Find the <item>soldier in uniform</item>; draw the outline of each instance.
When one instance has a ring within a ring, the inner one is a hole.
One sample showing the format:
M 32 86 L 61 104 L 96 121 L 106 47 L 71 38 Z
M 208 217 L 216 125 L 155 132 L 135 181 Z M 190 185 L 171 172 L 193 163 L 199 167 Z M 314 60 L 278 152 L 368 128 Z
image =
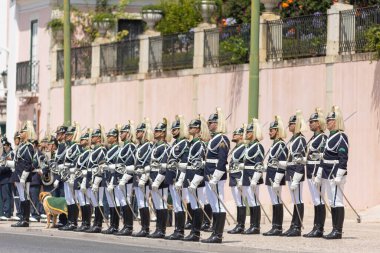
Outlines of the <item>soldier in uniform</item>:
M 149 183 L 150 163 L 152 148 L 152 144 L 151 142 L 153 138 L 150 122 L 148 119 L 146 119 L 136 127 L 136 136 L 138 143 L 136 154 L 135 174 L 134 181 L 134 187 L 136 196 L 141 219 L 141 230 L 132 236 L 139 237 L 145 237 L 149 235 L 150 224 L 149 199 Z
M 80 136 L 80 141 L 79 145 L 82 153 L 79 156 L 77 160 L 74 175 L 75 180 L 74 181 L 75 196 L 81 208 L 82 224 L 73 231 L 78 232 L 83 232 L 89 229 L 91 224 L 91 203 L 90 199 L 86 196 L 87 190 L 85 186 L 83 190 L 80 187 L 83 181 L 85 181 L 87 176 L 87 168 L 91 151 L 89 146 L 90 134 L 87 130 Z
M 55 160 L 55 166 L 58 168 L 58 166 L 63 164 L 64 162 L 67 147 L 66 146 L 66 142 L 65 138 L 66 136 L 67 126 L 62 125 L 57 128 L 56 134 L 56 138 L 58 142 L 58 146 L 54 156 Z M 65 197 L 64 190 L 64 185 L 62 180 L 61 179 L 60 170 L 61 169 L 57 169 L 56 173 L 54 173 L 54 181 L 53 183 L 54 189 L 51 194 L 55 197 Z M 59 214 L 59 220 L 58 227 L 66 226 L 67 222 L 67 217 L 65 214 L 61 214 L 60 216 Z
M 211 205 L 213 213 L 213 234 L 207 239 L 201 240 L 201 242 L 208 243 L 221 243 L 222 239 L 226 216 L 226 211 L 220 201 L 223 201 L 224 197 L 224 185 L 227 178 L 226 168 L 229 149 L 230 147 L 230 141 L 224 134 L 226 130 L 225 120 L 222 111 L 218 107 L 216 113 L 211 114 L 208 120 L 208 125 L 212 138 L 208 144 L 206 157 L 205 170 L 206 190 L 207 196 Z
M 333 228 L 332 232 L 327 235 L 324 235 L 323 238 L 328 239 L 341 239 L 345 213 L 343 198 L 343 192 L 347 174 L 347 166 L 349 145 L 347 136 L 344 132 L 344 123 L 342 114 L 339 107 L 333 106 L 326 119 L 327 123 L 327 128 L 330 132 L 326 142 L 325 148 L 323 154 L 323 161 L 318 169 L 315 179 L 315 182 L 318 188 L 322 184 L 324 185 L 321 187 L 326 189 L 331 208 Z
M 0 177 L 0 191 L 2 203 L 2 208 L 3 212 L 0 218 L 2 220 L 7 220 L 11 218 L 12 214 L 13 205 L 12 186 L 10 180 L 12 173 L 12 169 L 6 165 L 7 161 L 14 161 L 14 153 L 10 144 L 5 136 L 1 138 L 1 143 L 3 147 L 3 152 L 1 156 Z
M 259 123 L 257 119 L 253 119 L 251 123 L 247 125 L 246 132 L 246 140 L 250 142 L 247 145 L 244 160 L 244 166 L 242 182 L 243 188 L 243 197 L 246 197 L 250 210 L 250 228 L 243 232 L 243 234 L 260 234 L 260 227 L 261 211 L 259 199 L 259 186 L 264 183 L 262 177 L 263 171 L 264 149 L 260 142 L 263 138 L 261 128 Z
M 122 211 L 124 226 L 119 232 L 115 233 L 115 235 L 129 236 L 132 235 L 133 229 L 133 225 L 134 213 L 132 209 L 132 197 L 133 175 L 135 168 L 135 162 L 136 140 L 134 124 L 131 121 L 120 128 L 120 138 L 123 143 L 118 155 L 116 167 L 114 175 L 115 179 L 118 184 L 114 189 L 115 193 L 116 201 L 120 203 Z M 124 171 L 118 170 L 119 167 L 124 167 Z
M 269 135 L 271 140 L 273 140 L 273 143 L 269 151 L 268 163 L 266 176 L 265 183 L 268 187 L 269 194 L 271 199 L 273 211 L 272 214 L 272 228 L 267 232 L 262 234 L 265 236 L 278 236 L 282 234 L 283 212 L 283 204 L 281 200 L 281 193 L 283 185 L 285 185 L 285 168 L 281 166 L 279 162 L 287 160 L 288 153 L 288 149 L 284 140 L 286 137 L 286 135 L 282 120 L 279 116 L 275 116 L 275 120 L 270 124 L 269 131 Z
M 189 125 L 189 133 L 192 137 L 190 144 L 188 159 L 188 163 L 186 171 L 186 178 L 190 183 L 188 187 L 190 204 L 193 211 L 193 215 L 192 226 L 190 234 L 183 239 L 185 241 L 194 241 L 198 242 L 200 239 L 200 234 L 202 223 L 204 218 L 202 208 L 205 203 L 206 198 L 204 192 L 205 185 L 204 176 L 204 162 L 206 150 L 205 142 L 210 141 L 210 134 L 206 122 L 202 117 L 198 116 L 197 118 L 192 120 Z
M 68 220 L 67 224 L 59 229 L 63 231 L 71 231 L 77 229 L 77 221 L 79 212 L 78 207 L 75 200 L 74 192 L 75 174 L 74 176 L 75 169 L 79 155 L 82 153 L 82 147 L 78 144 L 80 139 L 80 129 L 79 125 L 75 124 L 76 125 L 68 127 L 66 133 L 65 137 L 66 141 L 66 149 L 65 156 L 63 164 L 58 165 L 61 171 L 61 180 L 64 181 L 64 189 L 65 197 L 67 205 L 68 213 Z
M 292 219 L 290 228 L 285 232 L 281 235 L 290 237 L 297 236 L 301 236 L 301 232 L 302 222 L 304 214 L 304 206 L 302 196 L 303 182 L 305 178 L 305 170 L 304 159 L 306 152 L 306 140 L 302 132 L 306 131 L 306 124 L 303 119 L 302 112 L 298 110 L 296 114 L 290 117 L 288 127 L 289 127 L 289 131 L 293 134 L 289 142 L 289 151 L 287 161 L 279 161 L 280 166 L 286 168 L 286 174 L 285 178 L 288 183 L 289 190 L 291 194 L 291 198 L 294 205 Z
M 116 180 L 114 176 L 115 169 L 120 146 L 119 145 L 119 130 L 115 128 L 111 128 L 107 134 L 107 138 L 108 148 L 105 159 L 106 161 L 103 172 L 105 182 L 107 187 L 106 196 L 108 204 L 110 208 L 110 227 L 107 229 L 102 231 L 103 234 L 113 234 L 118 232 L 119 226 L 120 216 L 119 218 L 120 210 L 120 204 L 116 205 L 115 195 L 114 193 L 114 189 L 118 182 Z
M 231 188 L 232 195 L 234 199 L 237 209 L 237 223 L 235 227 L 231 230 L 227 231 L 227 233 L 232 234 L 239 234 L 243 232 L 245 228 L 246 212 L 246 207 L 243 201 L 242 190 L 242 182 L 243 184 L 242 172 L 244 168 L 244 158 L 246 147 L 244 143 L 244 136 L 245 126 L 236 129 L 233 134 L 232 142 L 236 143 L 231 155 L 231 160 L 229 166 L 229 185 Z
M 166 233 L 166 224 L 168 215 L 167 202 L 166 202 L 168 195 L 168 186 L 165 180 L 166 170 L 170 147 L 168 143 L 171 141 L 171 135 L 167 128 L 169 128 L 168 121 L 165 117 L 163 121 L 157 124 L 154 130 L 154 136 L 155 142 L 152 149 L 150 166 L 151 168 L 150 177 L 152 182 L 153 182 L 151 186 L 153 203 L 156 210 L 156 214 L 157 218 L 156 223 L 156 229 L 154 233 L 147 236 L 150 238 L 164 238 Z
M 311 196 L 314 206 L 314 223 L 313 230 L 303 236 L 305 237 L 312 238 L 319 237 L 323 237 L 324 226 L 326 214 L 326 209 L 324 201 L 322 199 L 321 194 L 324 194 L 324 189 L 320 186 L 317 188 L 312 179 L 316 176 L 317 169 L 320 165 L 323 151 L 327 137 L 324 133 L 326 128 L 326 124 L 324 116 L 322 111 L 320 108 L 316 108 L 316 111 L 310 116 L 309 120 L 309 124 L 310 130 L 314 133 L 308 143 L 307 149 L 306 166 L 306 172 L 308 185 L 310 190 Z
M 12 168 L 14 166 L 15 170 L 12 174 L 11 178 L 11 182 L 15 184 L 20 198 L 21 216 L 20 221 L 15 224 L 12 224 L 12 227 L 29 227 L 30 206 L 29 187 L 31 180 L 31 175 L 34 152 L 33 145 L 29 142 L 35 138 L 35 134 L 32 122 L 26 121 L 20 132 L 21 143 L 17 150 L 16 156 L 14 161 L 7 161 L 6 165 Z
M 46 158 L 41 150 L 41 148 L 39 145 L 38 140 L 34 140 L 33 142 L 34 150 L 33 164 L 31 175 L 32 177 L 29 190 L 30 194 L 30 201 L 33 202 L 34 206 L 31 210 L 31 215 L 30 220 L 31 222 L 35 222 L 40 221 L 40 215 L 43 208 L 40 204 L 39 199 L 39 194 L 41 190 L 42 180 L 41 176 L 42 174 L 42 165 L 45 161 Z
M 186 124 L 182 115 L 177 115 L 174 122 L 172 124 L 171 131 L 174 139 L 175 139 L 170 150 L 170 154 L 168 162 L 168 169 L 166 173 L 166 182 L 169 186 L 170 193 L 173 201 L 173 205 L 175 214 L 175 228 L 174 233 L 164 238 L 170 240 L 181 240 L 184 238 L 185 216 L 185 206 L 183 205 L 184 201 L 182 201 L 184 192 L 182 188 L 185 179 L 189 147 L 189 143 L 187 138 L 188 134 L 187 128 Z
M 54 135 L 47 138 L 47 145 L 44 153 L 45 159 L 46 157 L 45 162 L 42 162 L 42 180 L 43 186 L 42 184 L 43 191 L 45 191 L 49 192 L 53 191 L 54 187 L 53 182 L 54 184 L 54 175 L 51 169 L 52 164 L 54 164 L 55 156 L 58 146 L 58 142 Z
M 102 168 L 102 163 L 104 163 L 107 150 L 103 145 L 105 141 L 104 130 L 100 125 L 99 128 L 95 129 L 92 133 L 91 138 L 91 144 L 94 145 L 89 158 L 88 165 L 88 170 L 85 181 L 84 178 L 81 184 L 81 188 L 82 192 L 86 192 L 86 195 L 91 198 L 92 205 L 94 206 L 95 211 L 95 215 L 93 223 L 93 226 L 83 232 L 92 233 L 100 233 L 102 230 L 102 225 L 104 217 L 103 199 L 104 195 L 104 184 Z M 90 183 L 92 183 L 92 188 L 90 188 Z M 86 191 L 83 189 L 86 188 Z
M 20 200 L 16 186 L 10 181 L 12 188 L 13 197 L 16 209 L 16 215 L 10 218 L 13 220 L 19 221 L 21 217 L 21 211 Z M 19 131 L 16 131 L 14 135 L 14 154 L 18 153 L 17 152 L 17 150 L 21 142 L 21 138 L 20 133 Z M 14 167 L 10 167 L 13 174 L 14 170 Z

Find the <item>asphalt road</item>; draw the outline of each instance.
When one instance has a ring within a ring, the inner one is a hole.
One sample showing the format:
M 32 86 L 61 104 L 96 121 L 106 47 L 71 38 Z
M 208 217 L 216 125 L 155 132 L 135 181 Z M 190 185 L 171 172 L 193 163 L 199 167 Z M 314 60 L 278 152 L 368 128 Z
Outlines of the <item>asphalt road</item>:
M 78 253 L 84 252 L 99 253 L 123 252 L 134 253 L 175 253 L 179 252 L 183 253 L 187 253 L 192 251 L 180 250 L 172 250 L 134 246 L 119 244 L 93 241 L 78 239 L 70 239 L 41 235 L 28 235 L 22 234 L 0 233 L 0 253 L 53 253 L 69 253 L 73 252 Z

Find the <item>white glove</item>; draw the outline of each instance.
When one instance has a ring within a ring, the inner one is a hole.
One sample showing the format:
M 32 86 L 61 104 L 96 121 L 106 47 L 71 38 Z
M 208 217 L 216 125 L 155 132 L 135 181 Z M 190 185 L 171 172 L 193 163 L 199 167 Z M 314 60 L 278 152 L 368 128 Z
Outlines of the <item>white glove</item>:
M 80 189 L 83 194 L 85 193 L 87 189 L 86 186 L 87 178 L 83 178 L 80 186 Z
M 135 171 L 135 166 L 133 165 L 129 165 L 131 166 L 126 166 L 126 172 L 131 173 L 129 174 L 133 174 Z
M 69 169 L 70 174 L 74 174 L 76 169 L 77 168 L 73 167 Z
M 212 190 L 216 191 L 217 190 L 217 186 L 218 182 L 224 174 L 225 172 L 219 170 L 215 170 L 210 181 L 209 180 L 209 184 L 212 189 Z
M 75 176 L 74 174 L 70 174 L 70 179 L 69 177 L 68 183 L 72 188 L 73 184 L 74 186 Z
M 314 179 L 314 183 L 316 187 L 320 187 L 322 182 L 322 175 L 323 169 L 322 167 L 318 167 L 317 174 L 316 172 L 316 177 Z
M 148 180 L 148 176 L 145 174 L 143 174 L 140 178 L 138 185 L 142 190 L 144 190 L 146 183 Z
M 175 189 L 178 191 L 182 189 L 183 184 L 185 177 L 186 173 L 185 172 L 181 172 L 179 177 L 176 183 L 175 184 Z
M 139 175 L 145 174 L 144 173 L 144 169 L 143 168 L 140 168 L 136 169 L 135 173 Z
M 57 166 L 59 170 L 60 169 L 61 170 L 65 168 L 65 165 L 63 164 L 61 164 Z
M 295 172 L 290 185 L 290 190 L 294 191 L 295 190 L 299 187 L 300 182 L 303 176 L 303 174 Z
M 285 175 L 286 174 L 280 173 L 276 173 L 275 176 L 274 181 L 272 186 L 273 190 L 278 192 L 279 191 L 281 186 L 280 184 L 282 180 Z
M 88 173 L 87 169 L 83 169 L 82 172 L 83 177 L 86 177 L 87 175 L 87 171 Z
M 254 189 L 255 189 L 262 175 L 262 173 L 261 172 L 257 172 L 255 171 L 253 176 L 251 180 L 250 186 Z
M 240 171 L 243 171 L 245 166 L 244 167 L 244 163 L 239 163 L 238 167 Z
M 342 169 L 338 169 L 337 172 L 336 176 L 334 180 L 335 185 L 337 185 L 337 186 L 341 184 L 342 182 L 343 176 L 345 175 L 346 171 L 347 170 Z
M 161 183 L 165 180 L 165 176 L 161 174 L 158 174 L 154 181 L 152 185 L 152 191 L 158 191 L 158 189 Z
M 110 193 L 114 190 L 114 186 L 112 182 L 112 179 L 111 182 L 107 187 L 107 191 Z
M 237 185 L 238 189 L 242 190 L 242 180 L 243 182 L 242 176 L 241 178 L 237 180 Z
M 58 188 L 59 182 L 60 181 L 56 179 L 53 184 L 54 188 Z
M 193 179 L 190 184 L 188 189 L 195 193 L 198 186 L 202 181 L 205 178 L 202 176 L 198 175 L 194 175 Z
M 95 176 L 94 181 L 92 187 L 92 191 L 94 192 L 98 192 L 100 183 L 101 183 L 102 179 L 102 177 Z
M 278 164 L 279 168 L 284 169 L 286 169 L 287 165 L 287 161 L 280 161 L 278 162 L 279 166 Z
M 108 165 L 109 172 L 111 172 L 111 173 L 115 171 L 116 165 L 115 164 L 112 164 Z
M 25 187 L 26 181 L 28 177 L 30 172 L 24 171 L 23 171 L 21 176 L 20 178 L 20 182 L 23 186 L 24 187 Z
M 9 168 L 14 169 L 15 165 L 15 162 L 12 160 L 7 160 L 5 166 L 7 167 L 11 167 Z
M 150 166 L 148 165 L 144 167 L 144 171 L 145 173 L 149 173 L 151 170 Z
M 119 186 L 125 186 L 125 183 L 126 185 L 129 181 L 129 180 L 133 178 L 134 177 L 128 174 L 124 174 L 120 180 L 119 182 Z

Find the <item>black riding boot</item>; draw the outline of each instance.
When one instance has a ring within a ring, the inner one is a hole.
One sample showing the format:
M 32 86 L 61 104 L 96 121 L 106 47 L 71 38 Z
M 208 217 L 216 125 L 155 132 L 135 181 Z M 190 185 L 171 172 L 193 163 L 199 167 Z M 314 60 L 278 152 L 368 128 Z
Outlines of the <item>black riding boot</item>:
M 188 236 L 183 239 L 183 241 L 194 241 L 198 242 L 200 239 L 200 234 L 201 228 L 203 221 L 203 213 L 202 209 L 198 208 L 198 209 L 193 210 L 193 220 L 191 233 Z
M 116 217 L 118 221 L 118 219 L 115 207 L 110 207 L 110 227 L 107 229 L 102 231 L 101 233 L 104 234 L 113 234 L 113 233 L 118 231 L 116 225 L 117 227 L 116 221 Z
M 185 213 L 186 212 L 183 211 L 175 213 L 175 218 L 176 228 L 174 231 L 174 233 L 166 237 L 165 238 L 165 239 L 172 240 L 182 240 L 184 237 L 184 233 L 185 217 Z
M 332 213 L 333 225 L 333 229 L 331 233 L 322 237 L 325 239 L 342 239 L 342 232 L 345 214 L 345 211 L 344 207 L 334 207 L 336 208 L 331 208 Z
M 208 239 L 202 240 L 201 241 L 201 242 L 206 243 L 222 243 L 223 233 L 226 217 L 226 213 L 216 213 L 215 220 L 215 229 L 213 233 Z
M 95 216 L 93 224 L 93 226 L 88 229 L 83 232 L 92 233 L 100 233 L 101 231 L 103 219 L 102 215 L 100 211 L 100 208 L 103 208 L 99 206 L 97 207 L 95 207 Z
M 273 205 L 273 210 L 272 225 L 272 229 L 265 233 L 262 234 L 265 236 L 280 236 L 282 233 L 283 214 L 283 204 L 275 204 L 277 205 Z
M 133 227 L 133 215 L 132 211 L 129 206 L 123 206 L 122 208 L 124 225 L 122 229 L 119 232 L 115 233 L 115 235 L 128 236 L 132 235 Z
M 304 237 L 311 238 L 319 238 L 323 236 L 325 219 L 326 215 L 326 212 L 325 205 L 323 204 L 321 205 L 314 206 L 315 213 L 314 220 L 314 226 L 312 230 L 312 231 L 307 234 L 304 235 Z
M 192 217 L 194 216 L 193 211 L 191 207 L 191 204 L 189 203 L 188 202 L 186 206 L 189 213 L 190 213 L 191 217 L 188 214 L 187 217 L 187 221 L 184 228 L 187 229 L 191 229 L 192 227 Z
M 27 201 L 21 201 L 20 204 L 20 220 L 16 223 L 11 225 L 11 227 L 27 227 L 24 220 L 24 216 L 25 210 L 24 212 L 25 206 L 25 202 Z
M 301 236 L 301 232 L 302 224 L 304 213 L 304 205 L 303 203 L 299 203 L 301 204 L 294 205 L 294 208 L 293 213 L 295 213 L 295 220 L 293 228 L 287 235 L 289 237 Z
M 243 234 L 260 234 L 260 224 L 261 214 L 261 210 L 260 206 L 253 206 L 255 207 L 250 207 L 250 228 L 243 232 Z
M 149 208 L 147 207 L 145 207 L 140 209 L 141 224 L 142 228 L 141 229 L 138 233 L 133 235 L 135 237 L 147 237 L 145 236 L 149 235 L 150 219 Z
M 227 233 L 232 234 L 239 234 L 243 232 L 244 232 L 245 225 L 246 213 L 246 207 L 244 206 L 240 207 L 237 207 L 237 225 L 231 230 L 227 231 Z
M 213 230 L 211 224 L 212 220 L 210 221 L 206 218 L 205 220 L 204 218 L 204 223 L 202 225 L 201 230 L 205 232 L 212 232 Z M 211 220 L 213 218 L 213 214 L 212 209 L 210 204 L 206 204 L 205 206 L 204 204 L 204 210 L 205 212 Z

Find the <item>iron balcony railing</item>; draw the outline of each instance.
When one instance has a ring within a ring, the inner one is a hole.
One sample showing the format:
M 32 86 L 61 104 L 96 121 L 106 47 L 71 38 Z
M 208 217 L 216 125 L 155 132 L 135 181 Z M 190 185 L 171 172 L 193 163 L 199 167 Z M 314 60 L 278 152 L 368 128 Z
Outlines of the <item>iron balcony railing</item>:
M 153 37 L 149 38 L 149 71 L 161 71 L 159 70 L 168 71 L 173 70 L 188 69 L 193 68 L 194 46 L 194 33 L 190 32 L 189 33 L 168 35 L 165 35 L 161 37 Z
M 205 30 L 204 43 L 204 65 L 217 67 L 218 66 L 233 64 L 243 64 L 249 62 L 250 38 L 250 24 L 239 24 L 241 25 L 236 25 Z
M 363 8 L 359 8 L 351 10 L 341 11 L 340 14 L 340 22 L 339 45 L 339 53 L 357 53 L 369 51 L 367 48 L 367 43 L 366 34 L 369 29 L 380 24 L 380 6 L 375 6 Z
M 38 92 L 39 74 L 39 62 L 37 61 L 26 61 L 22 62 L 18 62 L 16 68 L 17 68 L 16 73 L 16 91 L 20 91 L 22 92 L 26 91 L 33 92 Z
M 133 40 L 129 41 L 120 42 L 116 43 L 104 44 L 100 46 L 100 76 L 112 76 L 121 75 L 134 74 L 139 72 L 139 51 L 140 45 L 139 40 Z
M 91 78 L 92 55 L 92 46 L 87 46 L 85 47 L 71 48 L 71 79 L 75 80 L 76 79 L 87 78 Z M 59 50 L 57 53 L 57 80 L 64 79 L 64 59 L 63 50 Z
M 267 60 L 279 60 L 297 58 L 322 56 L 326 56 L 327 32 L 327 14 L 314 14 L 316 15 L 305 16 L 269 21 L 267 21 Z

